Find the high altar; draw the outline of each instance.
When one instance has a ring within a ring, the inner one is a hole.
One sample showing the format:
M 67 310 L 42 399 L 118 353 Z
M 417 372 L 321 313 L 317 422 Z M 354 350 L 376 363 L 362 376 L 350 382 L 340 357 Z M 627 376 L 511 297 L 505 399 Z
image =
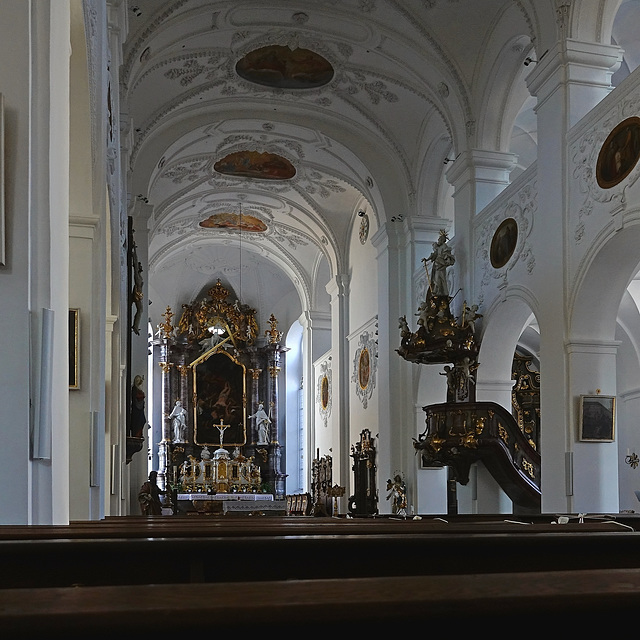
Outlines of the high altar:
M 277 330 L 277 320 L 271 314 L 270 329 L 264 332 L 264 339 L 259 339 L 255 311 L 237 300 L 230 300 L 230 293 L 218 280 L 204 298 L 185 305 L 177 325 L 173 325 L 174 314 L 168 306 L 153 344 L 159 351 L 162 374 L 163 427 L 159 451 L 158 485 L 179 500 L 197 496 L 205 500 L 227 499 L 231 501 L 285 498 L 285 475 L 280 468 L 285 443 L 284 411 L 280 411 L 279 375 L 284 365 L 284 355 L 287 350 L 281 343 L 282 333 Z

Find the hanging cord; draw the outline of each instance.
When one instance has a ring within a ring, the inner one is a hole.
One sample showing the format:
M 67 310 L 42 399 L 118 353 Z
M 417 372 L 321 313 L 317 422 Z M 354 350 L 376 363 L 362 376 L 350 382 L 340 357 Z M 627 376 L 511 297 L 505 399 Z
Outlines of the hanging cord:
M 242 220 L 242 203 L 240 203 L 239 210 L 239 229 L 240 233 L 239 246 L 239 298 L 242 302 L 242 235 L 243 231 Z

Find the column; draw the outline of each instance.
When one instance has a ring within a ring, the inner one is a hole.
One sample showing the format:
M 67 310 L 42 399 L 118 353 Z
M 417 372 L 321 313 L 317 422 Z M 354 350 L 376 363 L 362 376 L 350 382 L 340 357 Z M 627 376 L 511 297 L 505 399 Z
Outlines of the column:
M 192 398 L 189 393 L 189 380 L 188 376 L 191 370 L 189 366 L 184 363 L 185 355 L 182 354 L 181 359 L 181 363 L 176 365 L 178 371 L 180 376 L 179 381 L 179 392 L 178 397 L 181 401 L 183 406 L 187 412 L 187 430 L 186 441 L 193 441 L 194 437 L 194 425 L 192 425 L 190 429 L 189 425 L 192 421 L 193 411 L 193 407 Z
M 570 437 L 573 442 L 570 452 L 567 456 L 567 492 L 571 497 L 572 511 L 584 513 L 619 513 L 618 465 L 619 457 L 617 437 L 613 442 L 589 442 L 580 440 L 580 404 L 582 395 L 603 396 L 616 396 L 616 360 L 619 343 L 615 341 L 603 340 L 573 341 L 567 345 L 570 380 L 569 396 L 573 411 L 567 411 Z
M 610 92 L 610 76 L 619 64 L 621 54 L 618 47 L 573 41 L 566 39 L 559 42 L 538 61 L 527 78 L 528 89 L 537 98 L 538 138 L 538 211 L 532 234 L 532 244 L 545 248 L 545 255 L 536 262 L 534 293 L 543 303 L 539 309 L 541 380 L 541 406 L 542 512 L 567 512 L 573 510 L 572 477 L 581 476 L 587 483 L 583 489 L 600 496 L 605 475 L 611 475 L 615 469 L 599 469 L 600 473 L 581 474 L 580 465 L 588 463 L 573 456 L 576 441 L 572 376 L 578 371 L 570 364 L 574 359 L 566 345 L 572 341 L 567 329 L 570 325 L 567 274 L 565 262 L 566 248 L 574 239 L 565 236 L 565 220 L 568 214 L 566 185 L 571 178 L 567 174 L 568 161 L 565 141 L 568 130 Z
M 158 362 L 162 372 L 162 439 L 158 446 L 159 465 L 157 478 L 158 486 L 162 489 L 166 489 L 166 484 L 168 477 L 168 464 L 170 459 L 171 429 L 171 425 L 170 421 L 167 417 L 171 411 L 170 404 L 170 372 L 173 365 L 165 361 Z M 163 351 L 163 355 L 167 356 L 168 350 L 166 347 Z
M 268 369 L 269 373 L 269 401 L 271 422 L 271 442 L 272 450 L 269 454 L 272 456 L 275 490 L 276 497 L 284 497 L 286 491 L 285 484 L 286 474 L 282 473 L 282 447 L 285 442 L 284 426 L 279 419 L 279 389 L 278 380 L 281 369 L 281 348 L 279 344 L 274 346 L 273 351 L 270 355 L 270 361 Z
M 251 376 L 251 385 L 248 412 L 250 415 L 254 413 L 260 400 L 259 397 L 259 379 L 263 369 L 257 368 L 249 368 L 249 372 Z M 249 431 L 247 439 L 249 443 L 253 446 L 256 444 L 258 436 L 255 419 L 252 419 L 249 425 Z
M 472 234 L 474 217 L 502 191 L 509 185 L 509 175 L 516 164 L 517 158 L 514 154 L 488 150 L 470 149 L 462 151 L 447 171 L 446 175 L 448 182 L 454 186 L 455 226 L 455 243 L 454 254 L 456 259 L 455 270 L 459 287 L 469 296 L 472 291 L 474 260 L 470 253 L 473 240 Z
M 332 482 L 347 487 L 350 476 L 350 466 L 349 453 L 350 449 L 349 418 L 349 370 L 350 366 L 347 339 L 349 322 L 348 303 L 348 291 L 349 277 L 344 274 L 340 274 L 327 284 L 326 288 L 331 298 L 331 349 L 335 365 L 332 371 L 333 394 L 332 406 L 333 446 L 332 459 L 338 461 L 338 465 L 334 465 Z M 322 451 L 321 456 L 328 455 L 330 451 Z

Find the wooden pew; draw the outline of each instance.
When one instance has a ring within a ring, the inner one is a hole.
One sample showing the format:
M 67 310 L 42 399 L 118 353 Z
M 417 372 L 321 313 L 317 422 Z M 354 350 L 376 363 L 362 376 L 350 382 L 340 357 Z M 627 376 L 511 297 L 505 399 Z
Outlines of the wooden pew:
M 381 516 L 369 518 L 345 518 L 301 516 L 291 517 L 235 517 L 228 514 L 220 517 L 191 518 L 178 516 L 124 516 L 110 517 L 97 521 L 77 521 L 67 525 L 0 525 L 0 540 L 103 538 L 123 537 L 130 538 L 143 538 L 160 536 L 237 536 L 250 532 L 252 536 L 267 535 L 293 535 L 312 534 L 316 535 L 363 534 L 404 535 L 408 533 L 446 533 L 452 535 L 476 533 L 509 533 L 574 532 L 632 530 L 640 530 L 640 515 L 598 515 L 585 517 L 581 524 L 577 515 L 571 516 L 568 525 L 556 525 L 557 516 L 547 515 L 522 518 L 511 516 L 431 516 L 417 520 Z
M 61 629 L 67 638 L 97 630 L 143 630 L 167 633 L 203 629 L 215 619 L 215 629 L 246 627 L 284 630 L 316 623 L 339 625 L 341 630 L 373 631 L 388 623 L 404 628 L 431 628 L 454 622 L 458 631 L 483 619 L 520 622 L 535 610 L 535 620 L 549 624 L 559 616 L 567 622 L 590 617 L 601 621 L 640 604 L 640 533 L 635 530 L 636 516 L 620 518 L 605 515 L 582 518 L 572 516 L 568 524 L 556 524 L 553 516 L 521 520 L 503 516 L 407 519 L 388 517 L 364 518 L 265 517 L 257 518 L 122 517 L 57 526 L 0 526 L 0 630 L 20 632 L 21 638 Z
M 561 525 L 543 524 L 523 525 L 510 522 L 463 523 L 457 526 L 438 522 L 380 520 L 372 521 L 288 518 L 276 524 L 271 517 L 257 520 L 249 528 L 246 518 L 213 520 L 206 524 L 194 519 L 158 518 L 76 525 L 58 528 L 26 528 L 24 538 L 17 527 L 0 538 L 0 588 L 11 588 L 204 583 L 317 579 L 331 579 L 538 571 L 640 567 L 640 534 L 616 523 L 605 522 Z
M 640 603 L 640 569 L 614 569 L 606 570 L 564 571 L 521 573 L 355 578 L 344 580 L 318 580 L 133 586 L 20 589 L 0 590 L 0 627 L 7 636 L 27 639 L 62 634 L 67 638 L 92 637 L 96 633 L 145 632 L 166 637 L 193 632 L 240 631 L 244 633 L 305 631 L 320 625 L 328 634 L 355 632 L 359 634 L 393 630 L 430 632 L 473 633 L 488 625 L 498 631 L 566 629 L 575 633 L 595 629 L 594 624 L 616 624 L 637 610 Z

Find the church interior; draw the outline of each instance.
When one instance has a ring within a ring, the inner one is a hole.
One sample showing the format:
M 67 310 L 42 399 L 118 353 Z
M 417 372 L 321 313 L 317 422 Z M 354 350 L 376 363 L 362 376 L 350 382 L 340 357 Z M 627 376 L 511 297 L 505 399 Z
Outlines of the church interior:
M 375 630 L 381 621 L 478 623 L 500 615 L 519 620 L 536 606 L 539 616 L 615 616 L 640 602 L 639 526 L 640 488 L 640 0 L 2 0 L 0 15 L 0 247 L 2 444 L 0 451 L 0 554 L 6 569 L 0 590 L 0 626 L 21 631 L 111 629 L 196 630 L 205 618 L 232 629 L 238 618 L 280 626 L 332 620 L 344 628 Z

